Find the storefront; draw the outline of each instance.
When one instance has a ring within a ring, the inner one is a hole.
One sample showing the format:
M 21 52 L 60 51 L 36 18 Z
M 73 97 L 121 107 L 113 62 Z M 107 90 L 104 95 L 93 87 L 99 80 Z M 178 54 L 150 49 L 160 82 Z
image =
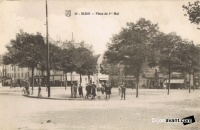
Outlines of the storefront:
M 170 79 L 170 89 L 184 89 L 186 87 L 185 84 L 185 80 L 183 79 Z M 169 82 L 168 78 L 167 80 L 164 81 L 164 85 L 167 86 L 168 86 Z

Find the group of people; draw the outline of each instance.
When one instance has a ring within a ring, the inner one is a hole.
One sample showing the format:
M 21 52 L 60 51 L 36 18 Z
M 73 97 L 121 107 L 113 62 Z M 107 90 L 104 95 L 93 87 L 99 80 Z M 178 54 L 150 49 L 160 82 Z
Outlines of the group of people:
M 106 83 L 102 82 L 101 84 L 97 84 L 97 86 L 94 82 L 91 84 L 86 84 L 85 91 L 86 89 L 86 92 L 85 99 L 89 99 L 90 96 L 92 98 L 90 99 L 95 99 L 96 95 L 98 99 L 101 99 L 101 94 L 102 96 L 105 92 L 105 99 L 110 99 L 111 91 L 112 88 L 110 83 Z M 75 99 L 77 96 L 77 91 L 79 92 L 79 96 L 83 98 L 83 88 L 80 83 L 78 87 L 76 84 L 73 84 L 72 87 L 72 95 Z
M 110 99 L 111 91 L 112 87 L 110 83 L 106 83 L 102 82 L 101 84 L 97 84 L 97 86 L 94 82 L 91 84 L 86 84 L 85 90 L 86 90 L 85 100 L 86 99 L 95 99 L 96 95 L 99 100 L 100 100 L 103 94 L 104 95 L 105 93 L 105 99 Z M 77 84 L 72 84 L 72 97 L 76 98 L 77 96 L 77 90 L 78 92 L 80 97 L 84 98 L 83 93 L 83 88 L 80 83 L 78 87 Z M 125 101 L 125 94 L 126 90 L 125 83 L 121 83 L 118 88 L 119 92 L 120 97 L 121 95 L 121 100 L 124 99 Z M 29 89 L 30 85 L 29 81 L 25 80 L 24 82 L 23 93 L 27 95 L 30 95 L 30 93 Z M 38 96 L 41 96 L 41 85 L 39 85 L 38 92 Z

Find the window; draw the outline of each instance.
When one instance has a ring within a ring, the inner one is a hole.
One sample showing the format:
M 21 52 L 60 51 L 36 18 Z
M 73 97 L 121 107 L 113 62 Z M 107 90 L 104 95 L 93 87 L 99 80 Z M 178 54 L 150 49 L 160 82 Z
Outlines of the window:
M 23 73 L 21 73 L 21 77 L 23 77 Z
M 18 73 L 18 77 L 20 77 L 20 73 Z

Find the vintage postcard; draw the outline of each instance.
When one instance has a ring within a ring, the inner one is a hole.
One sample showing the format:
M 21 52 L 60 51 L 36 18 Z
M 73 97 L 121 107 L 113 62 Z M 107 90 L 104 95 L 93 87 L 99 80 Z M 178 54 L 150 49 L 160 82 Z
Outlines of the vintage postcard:
M 196 130 L 200 129 L 199 121 L 200 117 L 200 29 L 199 25 L 200 21 L 200 1 L 196 0 L 84 0 L 0 0 L 0 130 L 148 130 L 184 130 L 189 129 Z

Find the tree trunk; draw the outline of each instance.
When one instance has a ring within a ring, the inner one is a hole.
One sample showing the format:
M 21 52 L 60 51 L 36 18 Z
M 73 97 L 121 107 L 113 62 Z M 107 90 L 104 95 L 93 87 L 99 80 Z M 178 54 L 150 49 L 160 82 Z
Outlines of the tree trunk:
M 88 74 L 88 82 L 90 85 L 90 74 Z
M 138 73 L 140 73 L 140 69 L 138 68 L 137 72 L 137 76 L 136 79 L 137 77 L 136 82 L 137 82 L 136 87 L 136 98 L 138 98 L 138 94 L 139 86 L 139 78 L 140 74 Z
M 138 87 L 139 83 L 139 76 L 137 76 L 137 80 L 136 83 L 137 81 L 136 88 L 136 98 L 138 98 L 138 91 L 139 85 Z
M 41 72 L 41 87 L 43 83 L 44 74 L 44 71 L 42 69 Z
M 167 94 L 169 95 L 170 88 L 170 84 L 171 74 L 171 68 L 170 65 L 168 69 L 169 73 L 168 86 L 168 93 Z
M 80 73 L 80 86 L 82 83 L 82 75 Z
M 72 85 L 73 87 L 72 83 L 73 85 L 72 78 L 72 71 L 71 73 L 71 97 L 73 97 L 72 92 Z
M 191 73 L 189 73 L 189 94 L 191 91 Z
M 30 68 L 32 69 L 32 91 L 31 95 L 33 95 L 34 83 L 34 67 Z
M 63 77 L 61 75 L 61 89 L 62 87 L 62 79 Z
M 67 83 L 67 72 L 65 75 L 65 89 L 66 91 Z
M 192 73 L 193 77 L 193 92 L 195 89 L 195 74 L 193 69 L 193 75 Z

